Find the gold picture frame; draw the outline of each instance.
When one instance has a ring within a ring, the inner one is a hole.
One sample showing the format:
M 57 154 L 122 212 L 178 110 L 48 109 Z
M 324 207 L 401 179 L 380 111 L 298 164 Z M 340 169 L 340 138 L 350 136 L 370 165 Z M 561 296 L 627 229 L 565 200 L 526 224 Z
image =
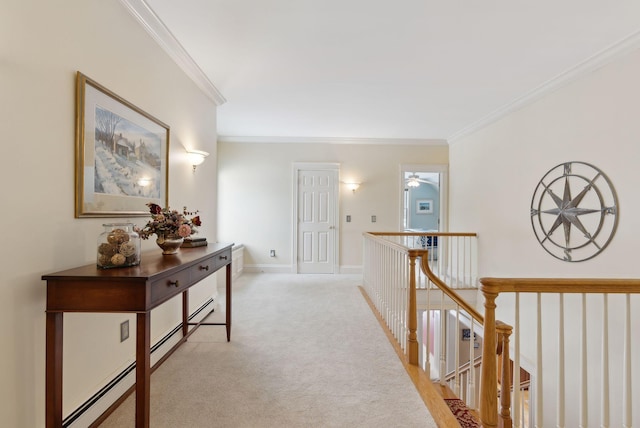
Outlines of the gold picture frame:
M 78 71 L 76 78 L 76 96 L 75 218 L 96 217 L 120 217 L 149 216 L 146 204 L 150 202 L 163 206 L 168 204 L 168 163 L 170 127 Z

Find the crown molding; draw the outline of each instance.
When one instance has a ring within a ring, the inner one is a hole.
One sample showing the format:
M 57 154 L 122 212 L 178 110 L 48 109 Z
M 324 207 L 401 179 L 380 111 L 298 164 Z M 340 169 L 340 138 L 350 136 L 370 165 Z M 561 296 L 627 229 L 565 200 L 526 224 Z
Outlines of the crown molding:
M 634 50 L 640 48 L 640 31 L 637 31 L 617 42 L 616 42 L 530 91 L 479 120 L 449 136 L 447 140 L 451 145 L 461 138 L 481 129 L 513 112 L 574 81 L 581 77 L 598 69 L 629 53 Z
M 383 138 L 364 138 L 320 137 L 292 137 L 270 136 L 226 136 L 218 135 L 218 142 L 229 143 L 294 143 L 298 144 L 302 143 L 313 144 L 351 144 L 374 145 L 417 145 L 440 146 L 447 146 L 447 141 L 443 139 L 421 139 Z
M 224 104 L 226 100 L 191 57 L 171 32 L 144 0 L 120 0 L 121 2 L 158 44 L 178 65 L 217 106 Z

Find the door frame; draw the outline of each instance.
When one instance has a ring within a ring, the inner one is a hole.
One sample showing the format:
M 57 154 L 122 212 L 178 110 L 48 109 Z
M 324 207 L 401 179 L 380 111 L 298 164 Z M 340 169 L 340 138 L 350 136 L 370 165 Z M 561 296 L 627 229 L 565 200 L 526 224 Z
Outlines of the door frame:
M 336 179 L 332 189 L 333 195 L 333 213 L 335 224 L 334 230 L 333 261 L 332 273 L 335 274 L 339 271 L 340 224 L 339 209 L 339 195 L 340 163 L 334 163 L 296 162 L 294 161 L 292 171 L 292 182 L 293 186 L 292 193 L 292 217 L 293 221 L 292 246 L 292 273 L 298 273 L 298 262 L 299 258 L 298 249 L 298 233 L 299 213 L 298 207 L 299 199 L 298 197 L 299 193 L 298 176 L 300 171 L 311 170 L 324 170 L 336 172 Z
M 404 232 L 403 219 L 404 215 L 405 173 L 418 172 L 432 172 L 440 174 L 440 210 L 439 214 L 440 224 L 438 228 L 439 232 L 448 232 L 448 165 L 440 164 L 401 164 L 399 174 L 400 198 L 398 202 L 399 210 L 399 230 Z

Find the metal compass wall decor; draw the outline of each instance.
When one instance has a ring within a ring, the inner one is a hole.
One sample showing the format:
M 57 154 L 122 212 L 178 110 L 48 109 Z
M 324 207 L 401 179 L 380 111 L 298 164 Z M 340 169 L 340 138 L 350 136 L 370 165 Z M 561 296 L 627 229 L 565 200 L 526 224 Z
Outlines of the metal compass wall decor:
M 614 188 L 605 174 L 597 168 L 587 163 L 574 161 L 560 164 L 548 171 L 539 182 L 534 192 L 531 204 L 531 222 L 538 241 L 547 252 L 558 259 L 569 262 L 577 262 L 591 259 L 604 250 L 614 236 L 618 220 L 618 203 Z

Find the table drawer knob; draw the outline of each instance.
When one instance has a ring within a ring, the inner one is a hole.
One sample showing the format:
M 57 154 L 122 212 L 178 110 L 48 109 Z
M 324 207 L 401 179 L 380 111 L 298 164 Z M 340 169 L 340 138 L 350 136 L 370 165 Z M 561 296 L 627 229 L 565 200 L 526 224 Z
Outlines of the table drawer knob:
M 175 281 L 168 281 L 168 286 L 172 286 L 179 287 L 179 281 L 177 280 Z
M 207 271 L 209 270 L 209 266 L 207 265 L 204 266 L 200 265 L 199 268 L 199 270 L 203 270 Z
M 228 258 L 228 256 L 224 255 L 226 256 L 220 256 L 219 258 L 222 260 L 227 260 Z

